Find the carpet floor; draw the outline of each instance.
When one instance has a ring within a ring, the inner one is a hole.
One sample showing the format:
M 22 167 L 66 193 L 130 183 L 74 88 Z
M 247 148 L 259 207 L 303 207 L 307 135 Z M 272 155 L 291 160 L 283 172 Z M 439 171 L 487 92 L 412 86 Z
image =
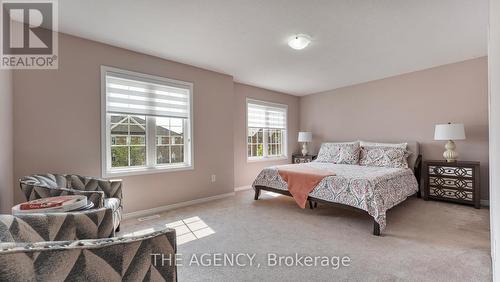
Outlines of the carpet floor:
M 236 196 L 168 211 L 142 222 L 137 219 L 127 219 L 122 224 L 122 230 L 118 235 L 143 232 L 156 228 L 167 226 L 177 229 L 178 251 L 182 264 L 178 269 L 178 281 L 402 281 L 491 281 L 491 268 L 489 226 L 489 210 L 485 208 L 478 210 L 468 206 L 411 198 L 389 211 L 387 215 L 387 227 L 379 238 L 372 235 L 372 220 L 363 213 L 347 209 L 320 204 L 315 210 L 300 209 L 291 198 L 263 191 L 258 201 L 253 201 L 253 191 L 236 192 Z M 311 257 L 312 263 L 304 266 L 305 256 Z M 251 258 L 237 254 L 248 254 Z M 276 265 L 281 257 L 281 265 Z M 344 264 L 339 262 L 344 257 Z

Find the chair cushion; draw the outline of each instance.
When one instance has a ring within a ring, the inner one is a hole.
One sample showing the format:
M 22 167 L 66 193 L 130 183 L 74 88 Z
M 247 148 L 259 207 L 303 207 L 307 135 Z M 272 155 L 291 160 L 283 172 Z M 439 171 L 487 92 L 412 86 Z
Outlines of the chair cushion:
M 120 200 L 117 198 L 105 198 L 104 201 L 104 206 L 105 208 L 109 208 L 113 210 L 114 211 L 118 210 L 118 209 L 120 206 Z

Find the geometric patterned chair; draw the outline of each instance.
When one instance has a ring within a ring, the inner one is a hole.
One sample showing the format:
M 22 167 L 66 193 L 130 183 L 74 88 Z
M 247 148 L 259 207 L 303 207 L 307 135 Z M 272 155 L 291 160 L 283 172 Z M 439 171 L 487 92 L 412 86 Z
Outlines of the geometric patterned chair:
M 27 201 L 48 197 L 63 195 L 71 195 L 78 194 L 87 196 L 89 200 L 93 202 L 95 208 L 105 207 L 112 210 L 113 226 L 118 232 L 122 216 L 123 207 L 122 204 L 122 184 L 121 180 L 108 180 L 71 174 L 39 174 L 35 175 L 22 177 L 19 181 L 21 189 Z
M 113 223 L 112 210 L 107 208 L 99 208 L 76 212 L 16 214 L 12 219 L 6 215 L 0 215 L 0 219 L 4 219 L 3 223 L 8 222 L 8 219 L 16 221 L 10 225 L 10 228 L 25 229 L 18 232 L 4 232 L 0 234 L 0 241 L 6 241 L 17 240 L 3 237 L 8 236 L 12 236 L 29 235 L 29 241 L 60 241 L 84 239 L 94 239 L 115 237 L 115 230 Z M 0 226 L 0 232 L 6 226 Z
M 163 254 L 163 257 L 174 257 L 177 251 L 175 229 L 166 228 L 137 236 L 128 236 L 100 239 L 75 240 L 78 236 L 74 237 L 75 233 L 68 232 L 64 233 L 54 232 L 61 225 L 60 221 L 52 219 L 41 222 L 22 219 L 17 216 L 7 215 L 0 215 L 0 281 L 177 281 L 176 267 L 174 258 L 171 264 L 151 254 Z

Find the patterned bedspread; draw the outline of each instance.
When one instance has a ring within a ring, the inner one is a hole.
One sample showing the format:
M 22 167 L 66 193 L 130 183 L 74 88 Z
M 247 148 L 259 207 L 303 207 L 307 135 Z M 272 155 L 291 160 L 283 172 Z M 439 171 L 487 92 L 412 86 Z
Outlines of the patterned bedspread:
M 314 189 L 309 195 L 313 197 L 331 202 L 352 206 L 367 211 L 379 224 L 382 231 L 386 225 L 386 211 L 396 205 L 403 201 L 409 196 L 417 192 L 418 186 L 417 181 L 411 169 L 376 167 L 326 163 L 314 162 L 296 165 L 309 166 L 320 169 L 330 170 L 335 172 L 335 176 L 325 177 Z M 279 166 L 273 166 L 263 169 L 254 182 L 252 187 L 259 186 L 264 186 L 277 189 L 288 190 L 287 185 L 280 176 L 278 172 Z

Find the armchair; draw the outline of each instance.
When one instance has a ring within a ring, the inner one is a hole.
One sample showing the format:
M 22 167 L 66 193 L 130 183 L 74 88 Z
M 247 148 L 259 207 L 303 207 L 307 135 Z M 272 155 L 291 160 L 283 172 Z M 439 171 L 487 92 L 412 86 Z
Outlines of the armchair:
M 170 263 L 158 260 L 151 254 L 163 254 L 164 257 L 175 256 L 176 250 L 176 237 L 174 229 L 167 228 L 138 236 L 126 236 L 102 239 L 80 240 L 73 241 L 72 235 L 65 236 L 62 241 L 55 241 L 50 231 L 56 229 L 60 222 L 56 221 L 47 221 L 48 225 L 41 226 L 17 217 L 9 215 L 0 215 L 0 269 L 0 281 L 177 281 L 175 259 Z
M 22 177 L 20 180 L 20 187 L 27 201 L 42 198 L 63 195 L 70 195 L 77 194 L 86 195 L 90 201 L 92 201 L 97 208 L 104 207 L 112 210 L 112 215 L 114 228 L 118 231 L 122 217 L 122 184 L 121 180 L 108 180 L 82 176 L 73 174 L 39 174 L 35 175 Z

